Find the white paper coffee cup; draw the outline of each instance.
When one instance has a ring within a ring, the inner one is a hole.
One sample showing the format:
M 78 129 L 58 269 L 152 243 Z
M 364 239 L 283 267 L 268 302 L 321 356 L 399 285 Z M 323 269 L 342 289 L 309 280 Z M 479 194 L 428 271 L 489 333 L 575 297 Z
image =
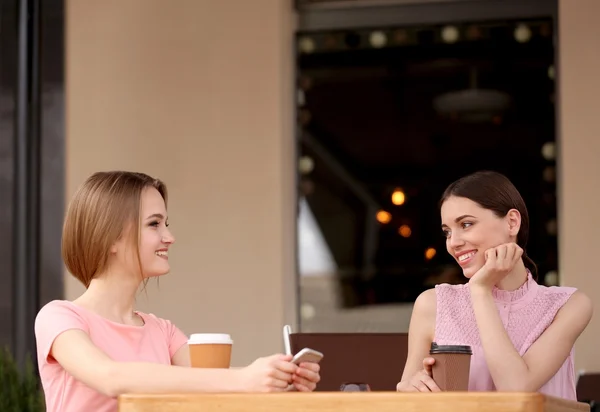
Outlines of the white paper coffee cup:
M 188 344 L 190 353 L 191 366 L 199 368 L 229 368 L 230 366 L 233 341 L 229 334 L 211 333 L 197 333 L 191 335 L 188 340 Z

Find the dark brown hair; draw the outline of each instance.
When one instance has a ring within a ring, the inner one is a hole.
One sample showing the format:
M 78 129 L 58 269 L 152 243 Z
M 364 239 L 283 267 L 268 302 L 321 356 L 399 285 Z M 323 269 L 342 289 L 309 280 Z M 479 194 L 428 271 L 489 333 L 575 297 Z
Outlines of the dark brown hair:
M 440 200 L 440 207 L 446 200 L 452 196 L 467 198 L 484 208 L 492 211 L 499 217 L 505 217 L 511 209 L 516 209 L 521 214 L 521 224 L 519 232 L 517 236 L 517 243 L 523 250 L 523 257 L 524 264 L 531 272 L 534 279 L 537 279 L 537 267 L 531 258 L 528 257 L 526 250 L 529 234 L 529 218 L 527 209 L 524 201 L 517 189 L 508 178 L 498 172 L 490 171 L 480 171 L 466 176 L 448 185 Z

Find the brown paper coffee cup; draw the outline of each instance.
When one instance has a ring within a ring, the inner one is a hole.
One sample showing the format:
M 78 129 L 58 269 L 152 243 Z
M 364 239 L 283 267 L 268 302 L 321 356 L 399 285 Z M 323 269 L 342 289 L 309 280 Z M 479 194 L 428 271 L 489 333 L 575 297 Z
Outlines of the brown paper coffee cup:
M 191 335 L 188 341 L 189 350 L 190 354 L 191 366 L 198 368 L 230 368 L 232 346 L 233 342 L 229 334 L 202 333 Z
M 435 342 L 431 344 L 430 356 L 434 358 L 435 362 L 432 369 L 433 379 L 442 391 L 468 391 L 472 350 L 470 346 L 466 345 L 437 345 Z

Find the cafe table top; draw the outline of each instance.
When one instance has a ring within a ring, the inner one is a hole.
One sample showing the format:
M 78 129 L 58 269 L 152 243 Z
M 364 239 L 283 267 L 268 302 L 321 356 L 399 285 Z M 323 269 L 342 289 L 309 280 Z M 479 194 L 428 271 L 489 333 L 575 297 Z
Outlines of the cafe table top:
M 501 392 L 452 392 L 430 393 L 368 392 L 316 392 L 310 393 L 288 392 L 286 393 L 254 394 L 229 394 L 213 393 L 191 394 L 127 394 L 119 397 L 119 412 L 190 412 L 194 411 L 213 412 L 246 412 L 254 410 L 265 412 L 295 412 L 311 410 L 322 412 L 338 412 L 342 411 L 355 412 L 434 412 L 438 411 L 475 412 L 563 412 L 590 411 L 589 404 L 582 403 L 546 396 L 539 393 Z

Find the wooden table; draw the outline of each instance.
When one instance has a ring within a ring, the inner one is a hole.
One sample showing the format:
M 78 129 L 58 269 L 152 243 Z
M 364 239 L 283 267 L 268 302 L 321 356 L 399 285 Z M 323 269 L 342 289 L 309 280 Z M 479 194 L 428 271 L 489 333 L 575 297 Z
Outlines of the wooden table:
M 538 393 L 450 392 L 432 394 L 385 392 L 325 392 L 305 393 L 291 392 L 272 394 L 180 394 L 158 395 L 124 395 L 119 398 L 119 412 L 190 412 L 194 411 L 213 412 L 246 412 L 254 410 L 268 412 L 302 412 L 314 409 L 320 412 L 450 412 L 561 412 L 590 411 L 589 405 L 545 396 Z

